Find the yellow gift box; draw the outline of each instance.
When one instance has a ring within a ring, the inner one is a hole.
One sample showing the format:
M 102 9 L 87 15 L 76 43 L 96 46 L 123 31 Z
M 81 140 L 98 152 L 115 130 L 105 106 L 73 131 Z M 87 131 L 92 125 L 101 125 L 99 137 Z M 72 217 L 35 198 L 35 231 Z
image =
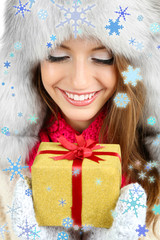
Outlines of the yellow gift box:
M 93 152 L 96 152 L 96 156 L 104 160 L 97 162 L 93 161 L 88 158 L 84 158 L 82 162 L 81 176 L 82 190 L 81 225 L 91 225 L 95 227 L 110 228 L 113 222 L 113 219 L 111 210 L 114 210 L 117 201 L 119 197 L 121 184 L 121 168 L 120 155 L 121 157 L 120 145 L 116 144 L 99 144 L 104 148 L 93 150 Z M 73 172 L 72 164 L 74 160 L 62 159 L 64 160 L 55 160 L 49 157 L 59 156 L 63 154 L 40 154 L 37 155 L 31 168 L 32 178 L 32 190 L 35 215 L 39 226 L 64 226 L 64 222 L 69 219 L 72 219 L 72 178 L 78 176 L 79 173 L 76 167 Z M 61 146 L 59 142 L 41 142 L 38 151 L 51 150 L 62 151 L 64 155 L 69 150 Z M 105 155 L 105 152 L 113 153 L 115 156 Z M 73 190 L 76 191 L 77 188 Z M 119 155 L 119 157 L 115 154 Z

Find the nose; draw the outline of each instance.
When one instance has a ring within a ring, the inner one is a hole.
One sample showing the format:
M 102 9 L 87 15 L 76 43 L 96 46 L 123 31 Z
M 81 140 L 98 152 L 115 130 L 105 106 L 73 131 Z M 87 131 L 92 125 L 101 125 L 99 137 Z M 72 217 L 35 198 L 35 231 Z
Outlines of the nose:
M 90 70 L 86 60 L 83 58 L 79 58 L 73 62 L 72 73 L 71 80 L 72 88 L 75 89 L 81 90 L 85 90 L 89 88 L 91 84 L 91 80 L 92 76 L 91 74 L 91 70 Z

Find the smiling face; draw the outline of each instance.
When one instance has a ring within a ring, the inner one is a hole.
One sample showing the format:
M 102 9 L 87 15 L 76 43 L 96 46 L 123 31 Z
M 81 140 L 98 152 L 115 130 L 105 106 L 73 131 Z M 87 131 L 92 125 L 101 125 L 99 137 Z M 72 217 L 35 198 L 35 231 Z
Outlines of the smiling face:
M 94 40 L 83 40 L 78 38 L 76 39 L 72 39 L 68 41 L 64 41 L 63 44 L 50 52 L 50 56 L 45 60 L 41 62 L 41 75 L 43 86 L 50 96 L 59 107 L 66 122 L 76 130 L 81 132 L 89 126 L 99 113 L 104 105 L 115 92 L 117 83 L 117 74 L 116 67 L 113 63 L 113 57 L 110 51 L 105 48 L 102 44 Z M 100 60 L 106 60 L 103 62 Z M 67 91 L 69 95 L 65 93 Z M 91 96 L 90 93 L 94 93 Z

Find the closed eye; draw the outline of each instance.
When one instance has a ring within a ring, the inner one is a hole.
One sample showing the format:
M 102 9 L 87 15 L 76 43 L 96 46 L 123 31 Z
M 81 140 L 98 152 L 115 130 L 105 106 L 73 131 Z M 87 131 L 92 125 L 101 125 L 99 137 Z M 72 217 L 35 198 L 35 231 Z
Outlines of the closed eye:
M 56 57 L 49 55 L 48 59 L 47 60 L 51 62 L 61 62 L 65 61 L 68 57 L 69 56 L 60 57 Z M 105 60 L 103 59 L 104 60 L 100 59 L 92 58 L 97 63 L 111 65 L 113 64 L 114 57 L 113 57 L 110 59 Z

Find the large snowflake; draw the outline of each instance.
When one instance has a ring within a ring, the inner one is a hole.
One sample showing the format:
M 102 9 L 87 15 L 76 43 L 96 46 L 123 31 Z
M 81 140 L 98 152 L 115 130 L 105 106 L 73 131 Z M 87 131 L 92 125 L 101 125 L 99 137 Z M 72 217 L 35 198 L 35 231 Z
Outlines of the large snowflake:
M 22 233 L 17 237 L 22 237 L 20 236 L 25 235 L 26 238 L 27 236 L 27 240 L 31 239 L 29 238 L 30 234 L 33 234 L 32 228 L 36 225 L 37 224 L 35 224 L 31 226 L 28 225 L 27 218 L 26 220 L 26 225 L 24 226 L 17 226 L 22 229 Z
M 141 235 L 146 236 L 146 232 L 150 231 L 147 229 L 146 230 L 146 225 L 143 226 L 139 225 L 137 226 L 140 228 L 136 229 L 136 233 L 137 231 L 138 233 L 139 238 Z
M 125 200 L 121 200 L 120 198 L 120 201 L 125 202 L 128 206 L 128 207 L 123 213 L 123 214 L 127 212 L 129 211 L 127 210 L 134 210 L 134 212 L 136 216 L 137 217 L 138 217 L 137 210 L 139 207 L 146 208 L 147 208 L 147 206 L 143 204 L 140 203 L 140 201 L 141 197 L 145 194 L 143 193 L 137 197 L 136 198 L 130 190 L 129 191 L 129 195 L 130 195 L 129 199 Z
M 21 12 L 24 18 L 24 11 L 27 11 L 32 12 L 28 9 L 26 9 L 26 5 L 30 2 L 25 3 L 27 4 L 22 5 L 21 0 L 19 0 L 19 6 L 12 6 L 18 9 L 17 13 L 14 15 L 16 15 Z
M 86 15 L 86 12 L 92 9 L 96 4 L 91 5 L 86 7 L 85 9 L 80 6 L 79 7 L 76 0 L 72 6 L 72 12 L 70 8 L 66 9 L 63 5 L 55 4 L 61 11 L 65 11 L 64 17 L 65 15 L 65 21 L 60 22 L 60 24 L 55 27 L 58 28 L 59 26 L 63 26 L 67 23 L 69 24 L 71 21 L 72 20 L 75 22 L 71 25 L 74 27 L 73 33 L 74 31 L 74 38 L 77 38 L 77 34 L 79 33 L 78 28 L 79 27 L 78 20 L 82 22 L 82 24 L 86 23 L 89 26 L 91 26 L 95 28 L 95 26 L 90 23 L 92 22 L 87 21 L 85 16 L 83 17 L 82 18 L 82 14 Z M 82 9 L 79 11 L 77 11 L 78 8 Z M 52 2 L 54 3 L 53 0 Z
M 2 170 L 3 171 L 8 171 L 12 172 L 12 174 L 10 180 L 10 182 L 13 178 L 15 174 L 16 176 L 16 174 L 23 178 L 24 180 L 22 173 L 21 175 L 21 170 L 24 168 L 28 168 L 30 166 L 24 166 L 22 167 L 20 164 L 21 156 L 20 156 L 17 161 L 16 163 L 12 162 L 9 158 L 7 158 L 11 165 L 10 167 Z
M 121 25 L 119 25 L 119 19 L 118 17 L 114 23 L 112 19 L 109 19 L 109 23 L 111 24 L 105 26 L 105 28 L 110 30 L 109 35 L 113 35 L 113 33 L 116 33 L 116 35 L 120 35 L 119 29 L 125 28 Z
M 121 107 L 125 108 L 128 104 L 130 101 L 126 93 L 118 93 L 114 99 L 115 103 L 116 103 L 117 107 Z
M 142 78 L 139 74 L 140 70 L 140 68 L 136 68 L 135 71 L 131 65 L 129 65 L 128 70 L 128 71 L 121 72 L 123 73 L 121 74 L 125 77 L 124 82 L 126 84 L 130 83 L 129 82 L 134 86 L 136 86 L 138 80 L 142 80 Z

